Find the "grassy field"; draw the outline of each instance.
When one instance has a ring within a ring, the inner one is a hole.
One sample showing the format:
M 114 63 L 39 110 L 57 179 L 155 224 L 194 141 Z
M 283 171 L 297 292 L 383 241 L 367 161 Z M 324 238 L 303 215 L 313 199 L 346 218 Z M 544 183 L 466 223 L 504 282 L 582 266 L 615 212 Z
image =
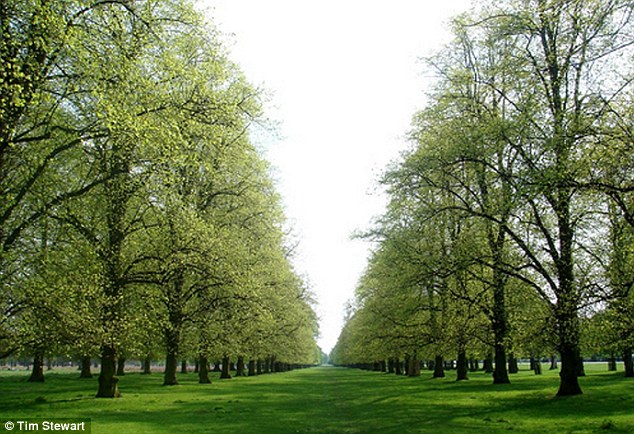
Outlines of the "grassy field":
M 47 372 L 45 384 L 27 384 L 25 371 L 0 373 L 0 433 L 4 428 L 4 420 L 22 418 L 92 418 L 92 433 L 402 433 L 489 433 L 510 431 L 524 433 L 563 433 L 634 432 L 634 381 L 622 378 L 622 372 L 608 373 L 604 364 L 586 366 L 588 376 L 581 379 L 584 395 L 560 399 L 554 398 L 558 382 L 557 372 L 547 372 L 538 378 L 527 370 L 512 376 L 512 385 L 493 386 L 489 376 L 482 373 L 471 373 L 469 382 L 454 382 L 455 372 L 449 372 L 447 379 L 433 380 L 427 371 L 419 378 L 396 377 L 392 375 L 339 368 L 321 367 L 285 373 L 227 380 L 213 379 L 212 385 L 198 385 L 196 374 L 184 374 L 179 377 L 180 386 L 162 387 L 160 373 L 147 376 L 128 374 L 119 382 L 123 398 L 111 400 L 95 399 L 96 380 L 79 380 L 77 372 Z

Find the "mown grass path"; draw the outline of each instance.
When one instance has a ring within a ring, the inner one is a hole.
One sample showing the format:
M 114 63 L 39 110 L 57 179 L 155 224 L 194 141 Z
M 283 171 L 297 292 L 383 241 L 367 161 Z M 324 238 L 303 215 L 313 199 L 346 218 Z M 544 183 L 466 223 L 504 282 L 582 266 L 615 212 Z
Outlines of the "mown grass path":
M 588 368 L 589 375 L 582 379 L 583 396 L 555 399 L 558 377 L 554 371 L 536 378 L 529 370 L 513 376 L 511 385 L 493 386 L 488 375 L 474 372 L 468 382 L 453 382 L 455 373 L 449 371 L 447 379 L 435 380 L 426 372 L 419 378 L 396 377 L 392 375 L 339 368 L 324 367 L 256 377 L 215 380 L 211 385 L 199 385 L 194 374 L 180 375 L 180 386 L 162 387 L 159 375 L 128 374 L 121 381 L 122 398 L 113 400 L 95 399 L 96 380 L 78 380 L 76 372 L 49 373 L 45 384 L 27 384 L 25 373 L 0 373 L 0 422 L 11 418 L 91 417 L 93 433 L 460 433 L 520 432 L 525 433 L 563 433 L 634 432 L 634 381 L 622 378 L 622 373 L 606 373 L 603 364 Z

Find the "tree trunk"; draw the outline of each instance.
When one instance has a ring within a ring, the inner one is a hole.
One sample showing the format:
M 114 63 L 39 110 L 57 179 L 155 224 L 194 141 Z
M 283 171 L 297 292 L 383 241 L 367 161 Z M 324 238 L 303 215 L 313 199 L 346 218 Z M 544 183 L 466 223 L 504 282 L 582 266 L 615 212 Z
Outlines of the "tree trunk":
M 542 369 L 541 362 L 540 358 L 533 358 L 532 356 L 531 360 L 532 370 L 534 371 L 535 375 L 541 375 L 542 373 Z
M 261 375 L 263 372 L 263 363 L 261 359 L 257 359 L 256 364 L 256 373 L 257 375 Z
M 616 358 L 614 354 L 611 354 L 607 362 L 608 367 L 608 371 L 616 371 L 617 369 L 617 362 Z
M 246 376 L 245 369 L 244 357 L 242 356 L 238 356 L 238 358 L 236 370 L 236 377 L 241 377 Z
M 187 374 L 188 372 L 188 364 L 186 359 L 182 359 L 184 360 L 181 360 L 181 371 L 180 369 L 181 374 Z
M 32 372 L 27 382 L 45 382 L 44 375 L 44 369 L 43 371 L 44 363 L 44 353 L 40 350 L 35 350 L 34 356 Z
M 479 369 L 479 360 L 474 358 L 473 358 L 469 360 L 469 371 L 472 372 L 477 372 Z
M 581 355 L 580 351 L 578 351 L 577 354 L 577 373 L 578 377 L 585 377 L 585 369 L 582 356 Z
M 89 356 L 84 356 L 83 358 L 82 356 L 80 363 L 81 367 L 80 378 L 93 378 L 91 371 L 91 357 Z
M 441 355 L 435 355 L 433 379 L 434 378 L 443 378 L 445 377 L 443 356 Z
M 409 357 L 409 361 L 407 369 L 407 376 L 412 377 L 416 377 L 420 376 L 421 370 L 420 360 L 419 360 L 417 356 Z
M 395 370 L 395 374 L 398 375 L 402 375 L 402 363 L 399 358 L 396 358 L 394 364 Z
M 228 356 L 224 356 L 222 362 L 222 370 L 221 372 L 220 379 L 230 379 L 232 378 L 230 374 L 230 359 Z
M 166 331 L 166 340 L 167 348 L 166 361 L 164 375 L 164 381 L 163 385 L 169 386 L 178 384 L 176 374 L 178 363 L 178 358 L 180 338 L 180 334 L 173 327 L 168 327 Z
M 209 375 L 209 362 L 206 356 L 200 355 L 198 362 L 198 370 L 199 384 L 210 384 L 211 382 Z
M 151 374 L 151 358 L 149 357 L 145 357 L 143 361 L 143 367 L 142 374 L 147 375 Z
M 178 358 L 180 355 L 180 345 L 181 335 L 184 319 L 184 311 L 183 290 L 185 283 L 185 271 L 182 267 L 175 271 L 173 279 L 166 287 L 167 291 L 167 299 L 168 323 L 164 329 L 166 348 L 166 360 L 163 385 L 169 386 L 178 384 L 176 373 L 178 366 Z M 172 227 L 170 222 L 170 229 Z
M 250 359 L 247 366 L 248 366 L 248 376 L 255 376 L 257 375 L 256 370 L 256 362 L 254 359 Z
M 116 375 L 119 376 L 125 376 L 125 366 L 126 358 L 124 357 L 119 357 L 117 360 L 117 368 Z
M 116 352 L 113 345 L 104 345 L 101 349 L 101 366 L 99 378 L 98 377 L 99 385 L 98 392 L 96 396 L 98 398 L 110 398 L 121 397 L 118 388 L 118 383 L 119 379 L 116 375 Z
M 549 370 L 557 370 L 558 368 L 557 360 L 557 356 L 553 354 L 550 358 L 550 366 Z
M 494 357 L 493 384 L 510 384 L 509 373 L 517 373 L 516 366 L 511 367 L 511 360 L 515 360 L 513 357 L 509 358 L 509 368 L 507 371 L 506 359 L 507 361 L 506 350 L 505 345 L 501 342 L 496 342 L 494 348 Z
M 625 377 L 630 378 L 634 377 L 634 362 L 632 358 L 632 347 L 626 347 L 624 351 L 624 355 L 623 357 L 624 361 Z
M 221 362 L 222 361 L 218 360 L 214 362 L 214 365 L 213 372 L 222 372 L 221 367 Z
M 132 194 L 131 190 L 130 163 L 127 152 L 117 145 L 113 143 L 112 153 L 108 158 L 106 173 L 112 177 L 104 185 L 106 199 L 105 208 L 105 219 L 107 235 L 104 239 L 105 245 L 104 254 L 100 255 L 104 271 L 103 295 L 107 298 L 102 305 L 101 324 L 105 333 L 105 340 L 101 346 L 101 365 L 98 391 L 96 397 L 101 398 L 114 398 L 120 396 L 118 385 L 119 379 L 116 375 L 116 364 L 117 352 L 114 342 L 119 338 L 120 328 L 123 316 L 123 297 L 125 289 L 124 278 L 123 253 L 127 230 L 124 221 L 127 211 L 128 204 Z
M 457 363 L 457 374 L 456 381 L 468 380 L 468 362 L 465 349 L 461 349 L 458 354 Z
M 565 396 L 578 395 L 582 393 L 578 380 L 577 370 L 578 370 L 577 352 L 575 348 L 565 348 L 560 351 L 561 362 L 560 381 L 560 386 L 557 395 L 558 397 Z
M 493 356 L 491 352 L 489 352 L 484 360 L 483 365 L 484 372 L 488 374 L 492 374 L 494 371 Z
M 511 374 L 515 374 L 519 372 L 519 369 L 517 359 L 515 358 L 513 353 L 512 352 L 509 356 L 508 361 L 508 373 Z M 497 366 L 497 362 L 496 360 L 496 364 Z
M 510 382 L 506 364 L 506 343 L 508 339 L 508 322 L 505 301 L 505 287 L 507 278 L 501 270 L 497 267 L 493 269 L 494 277 L 493 302 L 491 322 L 494 336 L 494 359 L 493 384 L 509 384 Z M 497 235 L 497 242 L 491 241 L 492 247 L 497 262 L 502 263 L 502 257 L 503 247 L 505 236 L 501 226 Z

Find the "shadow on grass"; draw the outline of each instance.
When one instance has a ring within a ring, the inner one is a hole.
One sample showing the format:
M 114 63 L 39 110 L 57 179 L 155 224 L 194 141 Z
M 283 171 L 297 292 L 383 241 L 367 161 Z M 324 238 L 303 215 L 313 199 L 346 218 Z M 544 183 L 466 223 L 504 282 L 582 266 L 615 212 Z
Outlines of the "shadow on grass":
M 498 386 L 491 385 L 490 377 L 476 372 L 468 382 L 456 382 L 451 379 L 433 380 L 426 376 L 412 378 L 337 368 L 315 368 L 287 373 L 219 381 L 215 378 L 212 385 L 198 385 L 194 374 L 179 376 L 180 386 L 162 387 L 159 376 L 128 375 L 120 382 L 124 398 L 113 400 L 93 399 L 95 386 L 69 377 L 52 378 L 49 384 L 32 386 L 26 383 L 0 382 L 0 386 L 24 391 L 19 399 L 6 399 L 4 392 L 0 398 L 0 415 L 13 411 L 29 417 L 91 417 L 93 433 L 107 432 L 164 433 L 196 432 L 233 433 L 326 433 L 509 432 L 634 432 L 634 417 L 632 413 L 632 384 L 619 376 L 603 374 L 582 379 L 585 395 L 562 399 L 553 398 L 559 380 L 556 374 L 539 377 L 524 375 L 512 378 L 513 384 Z M 46 401 L 38 404 L 34 400 L 46 392 Z

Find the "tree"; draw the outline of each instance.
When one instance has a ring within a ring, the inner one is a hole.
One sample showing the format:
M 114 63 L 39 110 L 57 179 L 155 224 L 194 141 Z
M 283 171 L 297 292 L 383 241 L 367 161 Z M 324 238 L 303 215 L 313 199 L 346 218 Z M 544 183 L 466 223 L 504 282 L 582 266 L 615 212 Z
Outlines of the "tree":
M 633 240 L 634 228 L 627 223 L 623 216 L 622 210 L 613 205 L 610 208 L 610 260 L 607 266 L 607 274 L 609 281 L 606 297 L 607 303 L 606 316 L 610 324 L 608 336 L 613 336 L 613 342 L 611 346 L 622 354 L 624 362 L 626 377 L 634 377 L 634 364 L 632 360 L 634 329 L 631 319 L 634 307 L 633 302 L 634 276 L 632 272 L 633 249 L 634 245 Z
M 91 114 L 81 110 L 75 102 L 87 98 L 91 90 L 84 78 L 91 73 L 82 69 L 78 60 L 88 55 L 86 44 L 90 28 L 95 33 L 102 29 L 95 29 L 85 17 L 96 10 L 120 9 L 131 15 L 131 10 L 125 8 L 127 2 L 75 1 L 49 1 L 47 2 L 3 2 L 0 6 L 0 56 L 2 60 L 0 67 L 0 302 L 2 308 L 1 326 L 2 356 L 7 356 L 18 349 L 10 325 L 12 318 L 23 310 L 21 296 L 13 291 L 14 278 L 22 274 L 23 259 L 30 254 L 25 250 L 30 244 L 31 229 L 43 219 L 48 211 L 68 200 L 86 193 L 104 181 L 82 173 L 73 178 L 65 178 L 69 168 L 83 158 L 82 153 L 88 141 L 102 135 L 103 131 Z
M 499 4 L 484 12 L 483 17 L 462 28 L 466 32 L 482 32 L 492 36 L 487 40 L 498 40 L 509 62 L 496 69 L 496 76 L 475 75 L 470 82 L 486 89 L 502 102 L 513 122 L 512 128 L 503 125 L 498 136 L 513 158 L 513 171 L 501 173 L 512 190 L 519 209 L 510 215 L 510 221 L 473 207 L 470 203 L 463 203 L 459 208 L 497 224 L 520 253 L 529 260 L 524 267 L 504 266 L 504 272 L 530 284 L 551 307 L 557 325 L 558 347 L 562 360 L 562 366 L 559 396 L 581 393 L 577 378 L 579 330 L 578 312 L 583 294 L 581 284 L 575 276 L 575 255 L 579 254 L 582 240 L 579 234 L 589 235 L 585 228 L 591 221 L 586 199 L 577 186 L 587 180 L 591 140 L 600 139 L 595 130 L 605 118 L 601 104 L 597 104 L 596 94 L 607 100 L 623 90 L 623 85 L 615 86 L 594 80 L 600 69 L 613 68 L 616 64 L 610 60 L 626 47 L 626 21 L 631 12 L 631 5 L 619 2 L 600 4 L 593 2 L 536 1 L 523 4 Z M 521 269 L 532 270 L 529 274 L 516 272 Z M 621 78 L 618 83 L 629 83 Z
M 221 54 L 217 42 L 206 33 L 200 17 L 187 3 L 168 5 L 150 4 L 130 16 L 108 11 L 97 11 L 91 15 L 91 23 L 110 28 L 109 39 L 100 38 L 94 33 L 89 57 L 83 60 L 91 71 L 93 98 L 84 103 L 83 109 L 95 111 L 97 120 L 108 134 L 90 142 L 91 170 L 106 181 L 92 191 L 90 197 L 79 198 L 60 212 L 58 218 L 76 228 L 96 250 L 103 267 L 103 292 L 105 297 L 101 315 L 105 338 L 101 350 L 102 358 L 99 397 L 117 396 L 115 365 L 117 350 L 121 348 L 125 312 L 124 304 L 133 285 L 156 283 L 158 257 L 146 254 L 149 246 L 143 244 L 152 236 L 160 235 L 161 226 L 170 234 L 174 243 L 180 227 L 175 218 L 186 216 L 173 200 L 178 194 L 177 176 L 188 160 L 188 151 L 216 143 L 213 136 L 220 128 L 231 129 L 237 134 L 244 132 L 240 118 L 250 107 L 253 92 L 243 84 L 242 78 Z M 177 287 L 182 281 L 182 266 L 163 283 Z M 150 184 L 159 180 L 158 184 L 172 189 L 172 198 Z M 94 215 L 79 214 L 78 209 L 95 209 Z
M 284 254 L 281 208 L 263 159 L 249 141 L 249 126 L 260 114 L 258 93 L 228 59 L 216 32 L 188 0 L 81 1 L 36 3 L 20 2 L 0 5 L 2 32 L 0 79 L 0 142 L 0 271 L 1 299 L 0 338 L 3 357 L 29 347 L 41 361 L 43 351 L 74 351 L 85 360 L 98 350 L 101 357 L 98 397 L 118 397 L 115 362 L 136 353 L 149 360 L 156 347 L 159 329 L 164 335 L 167 354 L 166 385 L 175 382 L 176 357 L 196 347 L 202 357 L 207 355 L 209 329 L 214 327 L 211 311 L 220 310 L 246 324 L 262 305 L 269 309 L 264 333 L 256 326 L 235 328 L 232 353 L 275 351 L 287 363 L 314 353 L 315 319 L 307 293 Z M 48 319 L 63 316 L 65 329 L 51 329 Z M 48 259 L 37 264 L 30 260 L 35 254 Z M 278 346 L 279 334 L 293 340 Z M 284 328 L 269 336 L 274 324 Z M 243 331 L 258 335 L 253 341 Z M 77 307 L 77 316 L 67 313 Z
M 508 293 L 511 288 L 530 288 L 541 300 L 534 314 L 553 320 L 557 347 L 562 361 L 558 396 L 581 394 L 577 377 L 581 364 L 579 315 L 583 306 L 599 300 L 601 284 L 599 242 L 606 234 L 601 225 L 606 211 L 596 192 L 608 193 L 626 217 L 631 183 L 626 171 L 628 156 L 617 164 L 612 156 L 624 153 L 631 135 L 630 112 L 623 105 L 633 82 L 629 66 L 618 59 L 632 54 L 632 3 L 617 1 L 601 2 L 589 1 L 539 0 L 488 4 L 476 15 L 454 19 L 455 41 L 431 62 L 439 73 L 439 84 L 430 96 L 430 106 L 416 115 L 413 136 L 415 147 L 388 176 L 392 193 L 399 197 L 398 205 L 404 210 L 394 221 L 408 225 L 417 218 L 449 222 L 443 226 L 450 248 L 440 262 L 447 272 L 449 299 L 477 302 L 490 321 L 497 355 L 495 382 L 507 382 L 503 356 L 510 337 Z M 471 234 L 471 248 L 459 249 L 459 232 L 465 229 Z M 595 155 L 608 160 L 607 170 L 592 168 Z M 613 141 L 619 142 L 616 153 L 608 151 Z M 526 345 L 537 352 L 536 342 Z

